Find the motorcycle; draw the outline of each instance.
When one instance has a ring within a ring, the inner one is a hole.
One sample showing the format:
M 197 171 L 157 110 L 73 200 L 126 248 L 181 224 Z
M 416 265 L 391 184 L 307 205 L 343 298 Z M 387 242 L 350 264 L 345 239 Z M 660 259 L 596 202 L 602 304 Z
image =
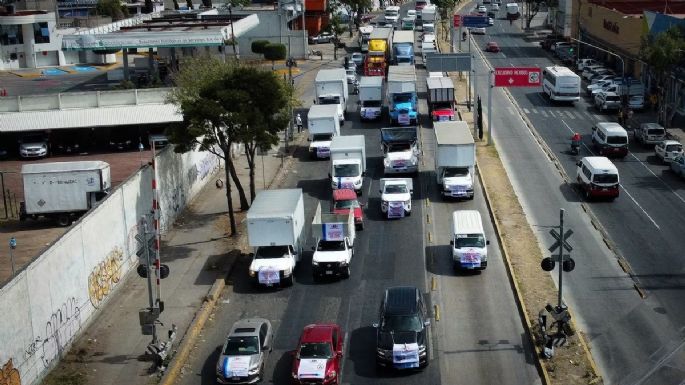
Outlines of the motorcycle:
M 580 142 L 576 141 L 572 141 L 571 144 L 571 153 L 574 155 L 578 155 L 580 151 Z
M 353 94 L 358 95 L 359 93 L 359 80 L 355 80 L 353 84 Z

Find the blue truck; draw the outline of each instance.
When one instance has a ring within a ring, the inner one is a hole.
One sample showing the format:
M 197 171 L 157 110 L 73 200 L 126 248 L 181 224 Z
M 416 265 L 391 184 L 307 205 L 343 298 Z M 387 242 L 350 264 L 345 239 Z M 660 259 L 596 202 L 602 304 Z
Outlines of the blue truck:
M 389 120 L 391 126 L 396 124 L 401 126 L 414 125 L 418 123 L 419 116 L 417 106 L 416 75 L 414 66 L 390 66 L 387 81 L 387 95 L 389 114 Z
M 399 30 L 394 32 L 393 37 L 392 49 L 393 59 L 393 64 L 399 65 L 412 66 L 414 65 L 414 32 L 406 30 Z

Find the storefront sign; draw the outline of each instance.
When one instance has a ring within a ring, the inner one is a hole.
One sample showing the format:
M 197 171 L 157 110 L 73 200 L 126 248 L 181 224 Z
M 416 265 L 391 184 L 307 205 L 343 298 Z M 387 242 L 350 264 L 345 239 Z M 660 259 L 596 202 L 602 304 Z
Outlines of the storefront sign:
M 603 22 L 603 27 L 607 30 L 617 34 L 619 34 L 619 26 L 617 22 L 615 22 L 604 19 Z

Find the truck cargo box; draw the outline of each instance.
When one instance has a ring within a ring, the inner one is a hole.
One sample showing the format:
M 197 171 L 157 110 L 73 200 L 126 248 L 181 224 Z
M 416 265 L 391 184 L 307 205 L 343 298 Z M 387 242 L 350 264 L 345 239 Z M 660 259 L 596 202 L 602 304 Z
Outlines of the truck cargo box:
M 247 225 L 249 245 L 253 247 L 293 245 L 297 253 L 301 247 L 301 239 L 305 223 L 304 216 L 303 196 L 301 189 L 281 189 L 279 190 L 263 190 L 258 193 L 247 214 Z

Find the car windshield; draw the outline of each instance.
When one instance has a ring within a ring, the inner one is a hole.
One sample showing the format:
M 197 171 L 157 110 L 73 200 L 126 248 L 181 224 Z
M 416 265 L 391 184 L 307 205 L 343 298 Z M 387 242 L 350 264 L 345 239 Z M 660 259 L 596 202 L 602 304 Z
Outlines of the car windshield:
M 388 194 L 400 194 L 407 193 L 407 189 L 405 185 L 386 185 L 385 188 L 385 193 Z
M 453 177 L 460 177 L 467 176 L 469 172 L 467 168 L 446 168 L 444 172 L 444 177 L 448 178 Z
M 31 136 L 26 136 L 22 138 L 22 142 L 25 143 L 31 143 L 44 142 L 46 138 L 40 135 L 29 135 Z
M 388 152 L 403 152 L 411 150 L 411 145 L 408 143 L 393 143 L 395 144 L 390 144 L 388 147 Z
M 345 249 L 343 241 L 320 241 L 317 247 L 317 251 L 340 251 Z
M 455 238 L 455 248 L 474 247 L 482 248 L 485 247 L 485 240 L 483 234 L 457 234 Z
M 339 104 L 340 102 L 340 97 L 336 96 L 332 96 L 334 97 L 320 97 L 319 100 L 319 104 L 325 105 L 332 104 Z
M 628 139 L 627 136 L 608 136 L 606 141 L 607 141 L 608 144 L 626 144 L 628 143 Z
M 682 145 L 680 144 L 669 144 L 671 145 L 667 145 L 665 150 L 671 152 L 678 152 L 682 151 Z
M 332 352 L 332 348 L 330 344 L 326 343 L 304 343 L 300 346 L 299 357 L 300 359 L 307 358 L 330 358 L 333 356 Z
M 354 76 L 356 72 L 354 71 L 356 70 L 351 69 L 347 69 L 346 72 L 347 75 L 350 76 Z
M 658 128 L 653 128 L 647 130 L 648 135 L 663 135 L 665 134 L 664 129 Z
M 616 174 L 597 174 L 593 176 L 593 182 L 596 183 L 601 183 L 605 184 L 612 183 L 617 183 L 618 181 L 618 175 Z
M 313 141 L 331 141 L 332 137 L 332 134 L 314 134 L 312 140 Z
M 359 166 L 356 164 L 344 164 L 340 165 L 334 165 L 334 177 L 352 177 L 359 176 L 360 172 L 359 171 Z
M 263 259 L 280 258 L 284 256 L 288 255 L 288 246 L 266 246 L 258 248 L 257 252 L 255 255 L 255 259 Z
M 410 102 L 412 99 L 412 95 L 410 94 L 397 94 L 393 96 L 394 101 L 397 103 L 403 103 Z
M 359 207 L 359 204 L 357 200 L 341 200 L 335 202 L 334 207 L 336 209 L 342 209 L 355 208 Z
M 259 353 L 259 347 L 258 338 L 255 336 L 247 336 L 245 337 L 229 337 L 225 348 L 223 354 L 232 356 L 239 355 L 251 355 Z
M 606 97 L 606 101 L 609 102 L 619 102 L 620 100 L 620 98 L 616 95 L 609 95 Z
M 368 101 L 363 101 L 361 102 L 363 107 L 381 107 L 382 103 L 380 100 L 366 100 Z
M 423 326 L 421 320 L 418 315 L 386 315 L 382 321 L 381 328 L 384 331 L 394 331 L 396 332 L 401 331 L 414 331 L 418 332 L 421 331 Z

